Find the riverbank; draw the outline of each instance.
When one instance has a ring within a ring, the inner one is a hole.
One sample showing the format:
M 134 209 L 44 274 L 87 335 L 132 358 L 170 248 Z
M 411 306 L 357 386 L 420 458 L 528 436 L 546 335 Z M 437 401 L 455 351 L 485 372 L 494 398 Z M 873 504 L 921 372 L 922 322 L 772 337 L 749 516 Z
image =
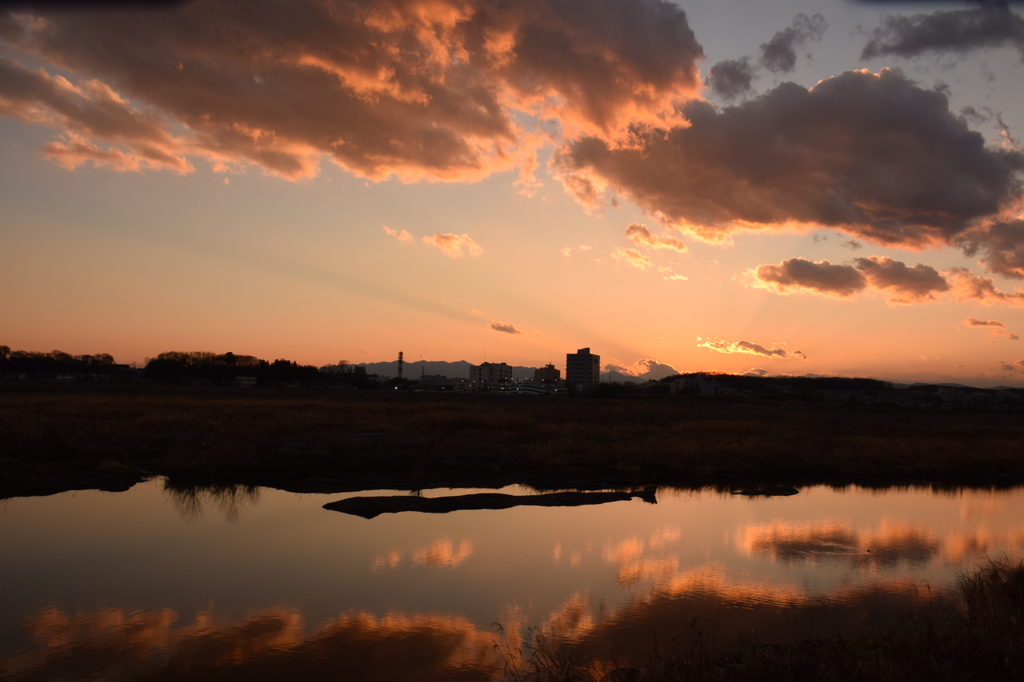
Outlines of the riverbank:
M 47 494 L 86 488 L 122 490 L 147 477 L 159 475 L 182 481 L 260 485 L 298 492 L 345 492 L 375 489 L 423 489 L 437 487 L 498 487 L 518 483 L 542 490 L 632 488 L 656 485 L 737 489 L 768 485 L 797 486 L 815 483 L 872 485 L 1007 486 L 1024 483 L 1024 423 L 1014 414 L 829 407 L 809 403 L 654 396 L 630 399 L 573 399 L 551 396 L 360 392 L 131 387 L 55 387 L 51 384 L 36 390 L 0 385 L 0 497 Z

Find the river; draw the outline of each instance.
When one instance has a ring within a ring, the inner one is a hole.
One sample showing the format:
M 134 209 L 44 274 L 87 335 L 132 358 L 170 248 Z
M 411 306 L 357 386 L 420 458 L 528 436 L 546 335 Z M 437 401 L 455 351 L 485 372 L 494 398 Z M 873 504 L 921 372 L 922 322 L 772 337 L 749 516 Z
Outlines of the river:
M 951 596 L 958 575 L 988 561 L 1024 555 L 1024 490 L 807 488 L 792 496 L 764 497 L 660 488 L 651 496 L 576 507 L 513 507 L 508 509 L 385 513 L 370 519 L 323 508 L 355 494 L 309 495 L 240 487 L 173 488 L 157 478 L 120 493 L 84 491 L 0 501 L 0 678 L 7 680 L 234 679 L 501 680 L 504 668 L 541 633 L 606 661 L 637 660 L 653 647 L 684 641 L 699 630 L 714 653 L 757 643 L 877 633 L 913 610 L 938 608 Z M 431 497 L 495 491 L 429 490 L 420 494 Z M 525 496 L 536 491 L 511 486 L 499 492 Z M 409 495 L 402 491 L 377 491 L 358 495 Z

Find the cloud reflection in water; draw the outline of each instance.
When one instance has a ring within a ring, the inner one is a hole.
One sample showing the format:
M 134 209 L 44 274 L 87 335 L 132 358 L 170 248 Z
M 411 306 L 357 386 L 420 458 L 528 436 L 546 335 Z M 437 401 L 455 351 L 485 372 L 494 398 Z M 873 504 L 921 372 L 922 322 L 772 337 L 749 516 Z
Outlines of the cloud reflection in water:
M 198 613 L 192 623 L 178 626 L 178 615 L 172 608 L 149 612 L 109 608 L 71 614 L 50 607 L 26 624 L 36 644 L 31 651 L 0 655 L 0 665 L 7 679 L 23 681 L 61 679 L 73 674 L 74 679 L 199 680 L 365 679 L 407 681 L 414 670 L 420 674 L 414 679 L 475 680 L 492 678 L 500 666 L 500 659 L 494 651 L 496 632 L 479 629 L 463 617 L 391 613 L 379 618 L 363 612 L 341 615 L 307 636 L 303 617 L 293 610 L 278 608 L 262 611 L 238 620 L 220 620 L 210 613 Z M 519 644 L 515 629 L 506 632 L 514 646 Z

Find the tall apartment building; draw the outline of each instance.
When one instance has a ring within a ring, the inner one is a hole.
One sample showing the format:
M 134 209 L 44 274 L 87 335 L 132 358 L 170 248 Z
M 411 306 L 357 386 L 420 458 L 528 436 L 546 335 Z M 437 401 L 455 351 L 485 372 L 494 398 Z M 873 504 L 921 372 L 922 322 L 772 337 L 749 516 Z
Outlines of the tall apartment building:
M 480 384 L 490 384 L 502 382 L 510 382 L 512 378 L 512 368 L 505 363 L 491 363 L 485 362 L 480 365 L 471 366 L 470 371 L 470 382 Z
M 549 364 L 544 367 L 537 368 L 534 373 L 534 381 L 545 383 L 554 383 L 560 380 L 560 370 L 556 369 L 553 364 Z
M 580 349 L 574 354 L 566 354 L 566 383 L 569 394 L 587 394 L 595 391 L 600 381 L 600 356 L 590 353 L 590 347 Z

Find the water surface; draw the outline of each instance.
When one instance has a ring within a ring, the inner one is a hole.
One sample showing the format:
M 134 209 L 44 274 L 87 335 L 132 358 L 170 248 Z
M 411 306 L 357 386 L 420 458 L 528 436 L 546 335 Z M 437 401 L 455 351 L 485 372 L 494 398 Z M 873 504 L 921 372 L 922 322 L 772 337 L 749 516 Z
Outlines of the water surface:
M 456 511 L 448 514 L 399 513 L 366 519 L 321 508 L 347 495 L 298 495 L 270 489 L 168 490 L 156 479 L 119 494 L 91 491 L 0 501 L 0 676 L 4 679 L 279 679 L 286 676 L 362 679 L 501 679 L 503 647 L 520 648 L 538 629 L 574 640 L 578 646 L 606 659 L 640 656 L 656 642 L 688 637 L 694 620 L 720 652 L 753 643 L 869 633 L 896 622 L 908 610 L 932 607 L 949 593 L 958 575 L 988 560 L 1024 554 L 1024 491 L 935 492 L 925 489 L 808 488 L 791 497 L 758 497 L 659 489 L 656 505 L 637 499 L 584 507 Z M 534 491 L 512 487 L 499 492 L 528 495 Z M 482 491 L 424 491 L 431 496 Z

